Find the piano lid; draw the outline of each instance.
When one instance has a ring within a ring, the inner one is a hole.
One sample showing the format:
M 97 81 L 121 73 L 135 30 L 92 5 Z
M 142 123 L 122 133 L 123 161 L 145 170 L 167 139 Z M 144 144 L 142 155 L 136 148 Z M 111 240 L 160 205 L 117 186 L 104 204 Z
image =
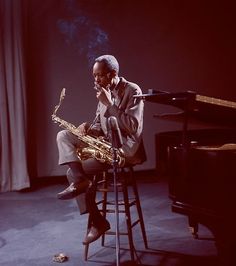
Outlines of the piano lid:
M 168 105 L 174 106 L 181 109 L 185 112 L 187 112 L 193 117 L 204 121 L 216 123 L 221 125 L 225 125 L 236 126 L 236 102 L 226 100 L 207 96 L 200 95 L 193 91 L 188 91 L 184 92 L 174 93 L 164 91 L 148 90 L 148 93 L 140 95 L 135 95 L 136 98 L 141 98 L 146 101 Z

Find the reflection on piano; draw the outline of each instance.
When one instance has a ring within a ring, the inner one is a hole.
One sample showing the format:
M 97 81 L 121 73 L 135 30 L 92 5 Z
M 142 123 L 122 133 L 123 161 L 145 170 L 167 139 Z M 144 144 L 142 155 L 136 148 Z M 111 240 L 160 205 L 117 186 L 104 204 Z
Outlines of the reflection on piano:
M 183 128 L 181 141 L 176 145 L 170 145 L 168 148 L 168 163 L 169 195 L 172 200 L 172 211 L 185 215 L 188 217 L 193 236 L 198 239 L 198 224 L 200 223 L 208 227 L 214 235 L 216 246 L 218 250 L 220 259 L 222 259 L 222 265 L 236 265 L 235 253 L 236 249 L 236 187 L 236 102 L 223 100 L 206 96 L 199 95 L 191 91 L 176 93 L 149 90 L 147 94 L 134 97 L 140 97 L 146 101 L 170 105 L 180 108 L 181 112 L 159 115 L 161 117 L 170 117 L 174 115 L 181 117 L 183 122 Z M 193 142 L 188 133 L 188 122 L 190 117 L 192 117 L 220 125 L 223 125 L 227 132 L 232 131 L 235 135 L 228 140 L 226 135 L 223 131 L 222 139 L 218 142 L 210 145 Z

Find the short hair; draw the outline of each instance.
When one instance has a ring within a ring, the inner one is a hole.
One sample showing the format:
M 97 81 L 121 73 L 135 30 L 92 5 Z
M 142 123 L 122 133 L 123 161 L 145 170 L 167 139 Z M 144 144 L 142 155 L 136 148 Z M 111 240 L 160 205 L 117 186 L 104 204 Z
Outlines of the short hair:
M 119 64 L 116 58 L 112 55 L 104 55 L 100 56 L 95 59 L 95 64 L 96 62 L 103 63 L 104 63 L 106 67 L 107 67 L 109 71 L 115 71 L 118 75 L 119 71 Z

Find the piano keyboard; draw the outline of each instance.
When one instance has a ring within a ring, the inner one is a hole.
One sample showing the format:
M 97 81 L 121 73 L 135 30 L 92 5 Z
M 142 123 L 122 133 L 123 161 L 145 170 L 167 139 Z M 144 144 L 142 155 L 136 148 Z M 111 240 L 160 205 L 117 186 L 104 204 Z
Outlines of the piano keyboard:
M 198 95 L 197 93 L 196 97 L 196 101 L 212 104 L 222 106 L 236 109 L 236 102 L 225 100 L 220 99 L 206 96 Z

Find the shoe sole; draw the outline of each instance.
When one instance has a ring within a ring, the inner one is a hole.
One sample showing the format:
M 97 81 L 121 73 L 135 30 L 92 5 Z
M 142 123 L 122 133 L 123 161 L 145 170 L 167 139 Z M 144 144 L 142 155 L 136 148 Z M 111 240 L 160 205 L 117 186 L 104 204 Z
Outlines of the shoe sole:
M 82 185 L 82 189 L 81 187 L 78 191 L 71 192 L 67 194 L 62 195 L 58 194 L 57 193 L 57 198 L 61 200 L 65 200 L 72 199 L 83 193 L 85 193 L 88 188 L 90 187 L 91 183 L 91 181 L 86 182 L 88 183 Z
M 102 234 L 100 234 L 95 238 L 91 241 L 85 242 L 86 241 L 81 242 L 84 244 L 82 245 L 87 245 L 95 241 L 101 237 L 103 235 L 109 230 L 110 230 L 110 226 L 108 227 L 103 231 L 100 233 Z

